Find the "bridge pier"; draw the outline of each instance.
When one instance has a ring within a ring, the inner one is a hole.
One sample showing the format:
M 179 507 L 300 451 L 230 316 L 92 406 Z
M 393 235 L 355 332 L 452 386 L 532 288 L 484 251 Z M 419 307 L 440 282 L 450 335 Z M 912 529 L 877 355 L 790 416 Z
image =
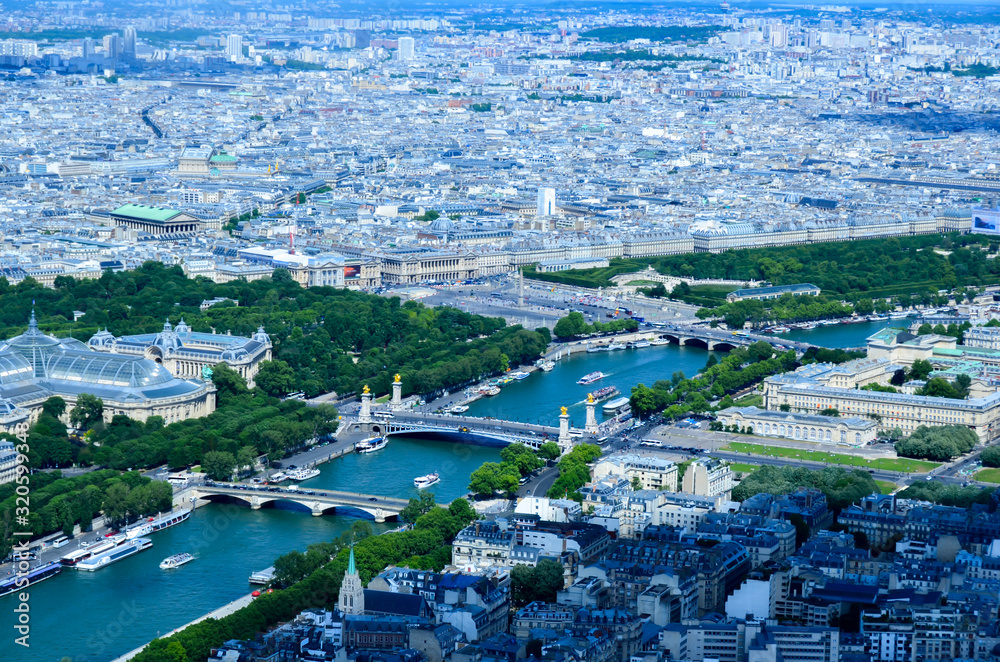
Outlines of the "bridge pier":
M 385 523 L 385 514 L 381 508 L 377 508 L 374 513 L 375 523 Z
M 392 384 L 392 396 L 390 404 L 390 409 L 396 410 L 401 408 L 401 378 L 399 374 L 396 374 L 394 382 Z
M 558 444 L 564 454 L 572 448 L 572 440 L 569 433 L 569 416 L 567 408 L 565 406 L 561 408 Z
M 359 413 L 358 422 L 363 425 L 372 423 L 371 408 L 373 397 L 367 385 L 365 384 L 361 398 L 361 408 Z
M 598 425 L 595 413 L 596 403 L 594 400 L 592 395 L 588 394 L 586 406 L 586 422 L 585 429 L 588 433 L 595 434 L 598 432 Z

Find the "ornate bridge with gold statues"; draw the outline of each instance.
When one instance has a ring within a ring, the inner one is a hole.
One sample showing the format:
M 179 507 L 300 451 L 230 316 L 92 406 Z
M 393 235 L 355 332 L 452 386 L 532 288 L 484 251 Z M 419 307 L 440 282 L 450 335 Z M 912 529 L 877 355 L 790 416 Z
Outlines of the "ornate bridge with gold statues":
M 392 397 L 386 408 L 373 404 L 373 395 L 366 385 L 362 391 L 360 408 L 356 418 L 347 425 L 357 431 L 363 431 L 376 435 L 406 435 L 438 437 L 462 442 L 492 445 L 507 445 L 513 443 L 522 443 L 536 449 L 546 442 L 556 442 L 565 453 L 575 441 L 590 441 L 598 434 L 598 427 L 595 412 L 596 403 L 589 397 L 586 403 L 587 413 L 587 423 L 584 430 L 571 429 L 569 415 L 566 407 L 561 408 L 558 427 L 548 426 L 489 418 L 410 411 L 393 406 L 401 402 L 401 385 L 400 376 L 396 375 Z

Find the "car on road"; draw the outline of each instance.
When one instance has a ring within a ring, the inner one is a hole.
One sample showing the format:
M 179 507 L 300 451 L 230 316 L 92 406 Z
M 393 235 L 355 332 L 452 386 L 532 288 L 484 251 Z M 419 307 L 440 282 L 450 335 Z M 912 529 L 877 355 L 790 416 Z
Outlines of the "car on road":
M 378 499 L 375 497 L 371 497 L 367 500 L 371 502 L 376 502 Z

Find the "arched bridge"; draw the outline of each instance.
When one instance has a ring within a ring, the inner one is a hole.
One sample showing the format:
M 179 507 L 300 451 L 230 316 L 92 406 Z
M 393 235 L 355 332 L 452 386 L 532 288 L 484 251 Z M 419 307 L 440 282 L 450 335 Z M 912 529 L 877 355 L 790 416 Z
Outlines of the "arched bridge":
M 293 490 L 285 487 L 226 484 L 215 484 L 211 486 L 199 485 L 191 487 L 190 497 L 209 500 L 221 497 L 245 502 L 252 509 L 258 509 L 265 505 L 280 501 L 290 502 L 305 507 L 314 517 L 339 509 L 352 509 L 362 511 L 373 517 L 375 521 L 380 523 L 389 518 L 396 518 L 409 500 L 395 498 L 328 490 L 301 488 Z
M 559 429 L 554 427 L 500 420 L 437 414 L 396 412 L 389 416 L 382 415 L 377 411 L 373 417 L 373 422 L 365 427 L 375 434 L 396 436 L 408 434 L 432 434 L 464 442 L 494 445 L 508 445 L 514 443 L 521 443 L 536 449 L 548 441 L 556 441 L 559 436 Z
M 658 335 L 674 343 L 702 347 L 712 350 L 729 351 L 738 346 L 749 346 L 761 340 L 773 346 L 777 345 L 803 352 L 810 348 L 812 344 L 799 342 L 780 337 L 761 334 L 740 332 L 742 335 L 733 335 L 734 332 L 700 327 L 673 325 L 658 330 Z

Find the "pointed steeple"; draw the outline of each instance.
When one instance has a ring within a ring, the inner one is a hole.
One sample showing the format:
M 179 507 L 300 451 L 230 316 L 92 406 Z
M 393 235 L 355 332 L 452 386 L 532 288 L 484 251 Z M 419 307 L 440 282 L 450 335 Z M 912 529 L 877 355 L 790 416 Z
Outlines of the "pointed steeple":
M 35 314 L 34 307 L 32 307 L 29 322 L 29 330 L 28 328 L 29 333 L 37 333 L 38 329 L 37 322 Z
M 364 588 L 356 567 L 353 542 L 349 554 L 349 563 L 342 582 L 338 599 L 338 606 L 341 612 L 348 615 L 365 614 Z

